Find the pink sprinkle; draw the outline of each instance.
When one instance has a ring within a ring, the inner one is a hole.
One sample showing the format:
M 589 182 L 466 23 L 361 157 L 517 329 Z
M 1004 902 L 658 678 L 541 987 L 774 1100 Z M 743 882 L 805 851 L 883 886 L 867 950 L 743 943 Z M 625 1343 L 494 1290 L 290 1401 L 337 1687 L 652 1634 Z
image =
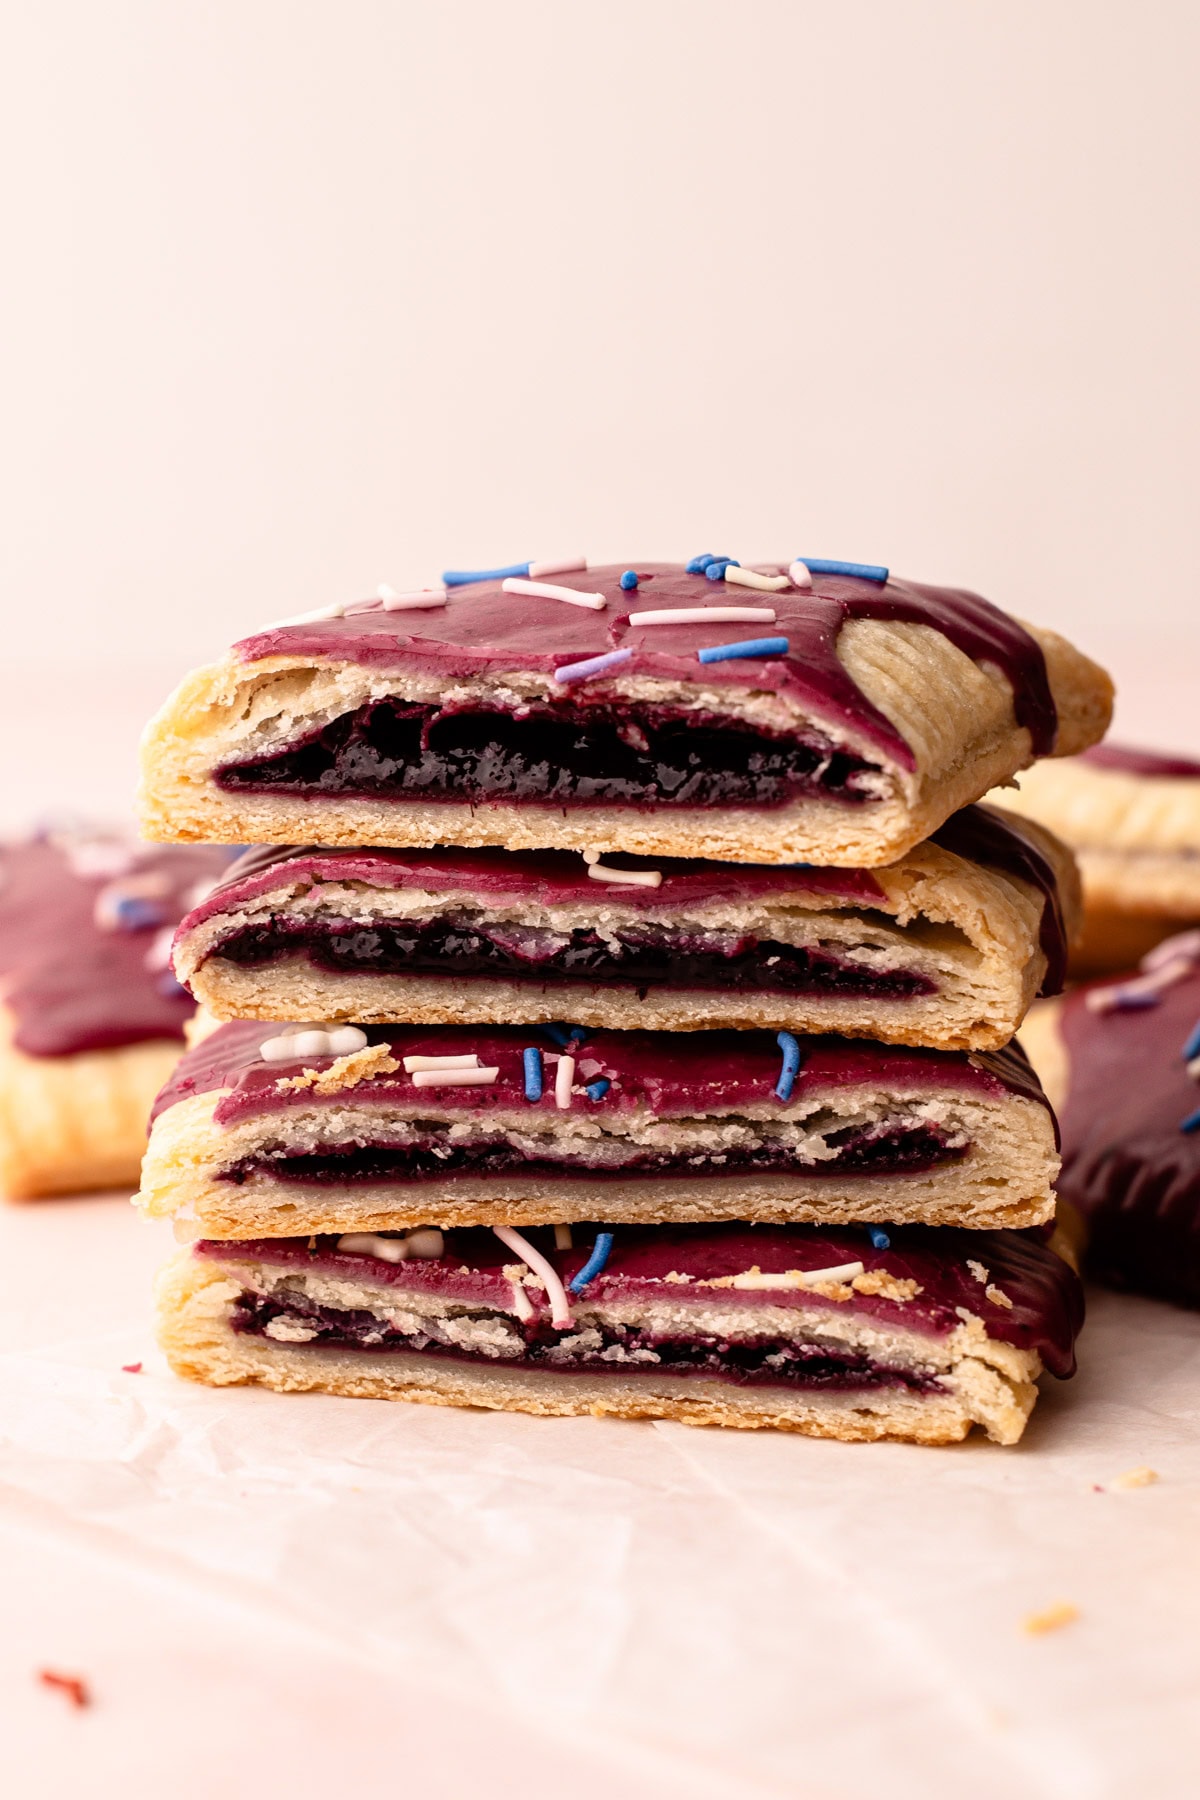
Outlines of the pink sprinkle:
M 554 681 L 562 686 L 589 679 L 630 661 L 633 653 L 631 649 L 620 649 L 558 668 L 554 673 Z
M 121 1365 L 122 1372 L 133 1373 L 140 1373 L 143 1369 L 143 1363 L 139 1361 Z

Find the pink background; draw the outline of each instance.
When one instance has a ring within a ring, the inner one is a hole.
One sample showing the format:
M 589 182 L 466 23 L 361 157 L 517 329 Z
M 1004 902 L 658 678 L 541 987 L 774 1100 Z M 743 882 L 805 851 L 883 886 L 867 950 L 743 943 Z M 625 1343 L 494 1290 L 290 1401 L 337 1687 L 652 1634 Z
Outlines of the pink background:
M 908 574 L 974 586 L 1016 611 L 1066 629 L 1118 670 L 1125 731 L 1193 745 L 1187 648 L 1195 609 L 1194 475 L 1198 424 L 1195 75 L 1200 13 L 1182 4 L 877 0 L 842 7 L 803 0 L 606 0 L 606 4 L 272 0 L 47 0 L 9 10 L 0 78 L 0 143 L 5 164 L 1 589 L 19 682 L 0 752 L 28 752 L 51 670 L 59 703 L 25 788 L 6 797 L 1 822 L 72 780 L 84 805 L 124 804 L 134 728 L 184 669 L 264 619 L 461 565 L 580 550 L 600 559 L 726 549 L 744 558 L 804 552 L 883 561 Z M 115 679 L 109 722 L 98 726 L 92 684 Z

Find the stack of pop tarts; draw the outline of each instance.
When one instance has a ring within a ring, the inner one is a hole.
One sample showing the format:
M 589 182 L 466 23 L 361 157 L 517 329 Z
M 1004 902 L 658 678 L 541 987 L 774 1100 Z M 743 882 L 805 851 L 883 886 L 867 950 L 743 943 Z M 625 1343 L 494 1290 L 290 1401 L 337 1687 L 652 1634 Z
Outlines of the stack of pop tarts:
M 185 1245 L 161 1279 L 161 1338 L 176 1371 L 200 1380 L 555 1413 L 602 1413 L 942 1443 L 980 1424 L 1001 1443 L 1020 1437 L 1042 1370 L 1069 1375 L 1081 1312 L 1080 1285 L 1053 1241 L 1054 1117 L 1013 1036 L 1034 996 L 1057 987 L 1079 906 L 1071 856 L 1043 829 L 971 803 L 1041 755 L 1075 752 L 1103 735 L 1112 694 L 1105 674 L 1057 636 L 1022 626 L 973 594 L 892 580 L 885 569 L 810 559 L 765 566 L 705 555 L 685 565 L 588 566 L 583 559 L 445 574 L 439 586 L 336 607 L 263 629 L 185 682 L 147 732 L 142 820 L 152 839 L 255 844 L 178 928 L 174 967 L 212 1022 L 158 1098 L 139 1204 L 174 1220 Z

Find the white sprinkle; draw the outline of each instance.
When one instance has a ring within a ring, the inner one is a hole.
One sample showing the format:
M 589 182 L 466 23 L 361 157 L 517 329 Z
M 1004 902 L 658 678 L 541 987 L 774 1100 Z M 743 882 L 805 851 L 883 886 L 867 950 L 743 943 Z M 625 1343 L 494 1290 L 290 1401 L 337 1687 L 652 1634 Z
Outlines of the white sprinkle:
M 280 1035 L 266 1039 L 260 1046 L 260 1057 L 267 1062 L 283 1062 L 295 1060 L 299 1054 L 296 1047 L 297 1035 Z
M 589 864 L 588 873 L 590 878 L 610 883 L 658 888 L 661 884 L 663 878 L 661 870 L 645 870 L 633 871 L 616 869 L 596 861 Z
M 565 1288 L 552 1266 L 542 1254 L 521 1234 L 510 1227 L 493 1226 L 494 1233 L 540 1278 L 551 1306 L 552 1323 L 555 1329 L 568 1329 L 574 1322 Z
M 341 1252 L 371 1256 L 390 1263 L 399 1263 L 407 1260 L 410 1248 L 405 1238 L 386 1238 L 372 1233 L 354 1233 L 340 1236 L 335 1249 Z
M 339 603 L 294 615 L 276 621 L 259 629 L 264 632 L 288 626 L 328 621 L 344 616 L 345 606 Z
M 554 1226 L 555 1246 L 558 1251 L 573 1249 L 573 1242 L 570 1223 L 557 1223 Z
M 419 1088 L 480 1086 L 494 1084 L 500 1071 L 497 1067 L 417 1071 L 411 1075 L 412 1086 Z
M 366 1033 L 356 1026 L 346 1025 L 332 1030 L 327 1034 L 328 1050 L 330 1054 L 337 1056 L 352 1054 L 366 1047 L 368 1042 Z
M 444 1253 L 444 1234 L 437 1228 L 423 1227 L 409 1232 L 405 1241 L 409 1256 L 424 1260 L 440 1258 Z
M 519 1320 L 526 1322 L 534 1316 L 534 1309 L 528 1298 L 521 1282 L 509 1279 L 514 1308 Z
M 801 560 L 795 560 L 789 565 L 788 574 L 789 578 L 795 587 L 805 589 L 812 589 L 812 576 L 807 566 Z
M 790 585 L 788 576 L 776 574 L 769 575 L 753 569 L 737 566 L 731 563 L 726 566 L 723 577 L 726 583 L 762 591 L 779 591 Z
M 294 1057 L 321 1056 L 330 1054 L 330 1042 L 328 1033 L 320 1029 L 314 1029 L 289 1036 L 286 1040 Z
M 171 926 L 164 926 L 155 934 L 144 960 L 144 967 L 151 972 L 165 971 L 171 967 L 171 956 L 175 928 Z
M 1200 930 L 1192 929 L 1169 938 L 1156 946 L 1141 959 L 1140 968 L 1147 973 L 1156 972 L 1162 965 L 1181 961 L 1187 963 L 1200 960 Z
M 582 853 L 585 864 L 590 866 L 599 862 L 601 857 L 601 852 L 594 850 L 586 850 Z
M 749 607 L 711 606 L 705 607 L 651 610 L 630 613 L 629 620 L 630 626 L 664 626 L 688 624 L 754 623 L 775 623 L 777 614 L 773 607 Z
M 399 593 L 382 583 L 377 591 L 385 612 L 430 609 L 444 607 L 446 603 L 446 588 L 441 585 L 427 589 Z
M 363 600 L 347 603 L 344 608 L 344 616 L 354 616 L 382 611 L 382 602 L 377 598 Z
M 860 1260 L 813 1270 L 793 1270 L 775 1274 L 765 1274 L 760 1271 L 751 1271 L 735 1276 L 731 1283 L 732 1287 L 754 1289 L 805 1288 L 818 1284 L 848 1281 L 864 1272 L 864 1265 Z
M 509 593 L 562 600 L 568 603 L 594 610 L 602 610 L 607 604 L 606 596 L 598 593 L 585 593 L 563 586 L 521 578 L 510 578 L 502 580 L 502 590 Z
M 585 572 L 588 566 L 586 557 L 569 557 L 563 559 L 533 562 L 529 566 L 529 578 L 534 579 L 543 579 L 549 576 L 573 572 Z
M 558 1109 L 565 1110 L 570 1109 L 572 1097 L 572 1089 L 575 1073 L 575 1059 L 572 1055 L 561 1054 L 558 1061 L 555 1078 L 555 1101 Z
M 1200 1054 L 1188 1061 L 1185 1066 L 1186 1072 L 1191 1079 L 1200 1081 Z
M 480 1067 L 478 1054 L 463 1054 L 443 1056 L 421 1055 L 414 1054 L 403 1057 L 403 1067 L 406 1073 L 445 1069 L 468 1069 Z

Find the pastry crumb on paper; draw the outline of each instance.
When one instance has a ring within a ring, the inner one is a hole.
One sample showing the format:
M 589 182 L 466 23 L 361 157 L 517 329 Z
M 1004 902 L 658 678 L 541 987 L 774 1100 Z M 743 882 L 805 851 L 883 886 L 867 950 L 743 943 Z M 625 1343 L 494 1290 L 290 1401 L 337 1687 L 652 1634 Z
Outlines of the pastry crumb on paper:
M 1048 1634 L 1076 1621 L 1079 1616 L 1079 1608 L 1070 1602 L 1060 1601 L 1039 1612 L 1027 1615 L 1023 1622 L 1023 1629 L 1027 1634 L 1037 1636 Z

